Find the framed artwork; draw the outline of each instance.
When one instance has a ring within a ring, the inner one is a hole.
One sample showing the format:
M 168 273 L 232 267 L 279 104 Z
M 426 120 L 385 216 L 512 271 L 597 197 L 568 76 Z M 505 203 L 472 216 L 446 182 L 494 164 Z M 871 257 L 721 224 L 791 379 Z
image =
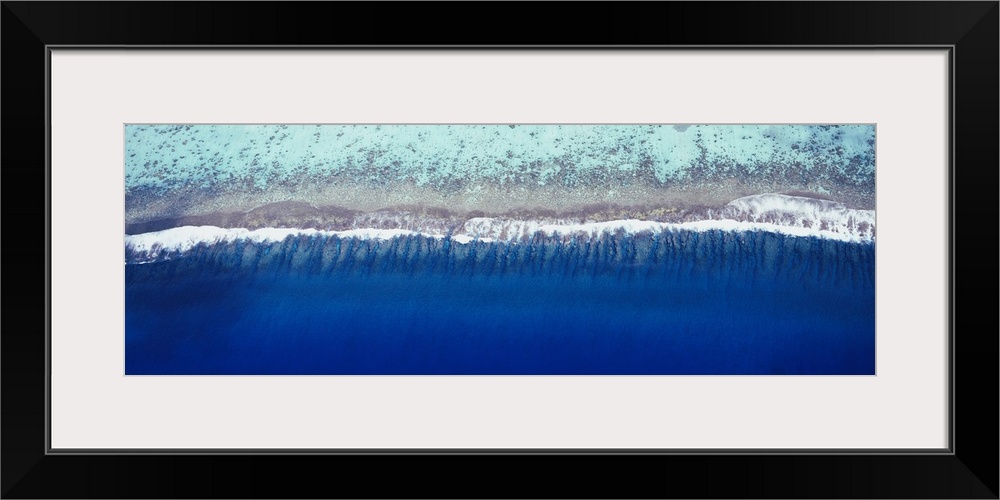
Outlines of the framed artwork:
M 8 186 L 45 186 L 45 197 L 8 205 L 15 225 L 46 226 L 44 253 L 11 244 L 7 256 L 40 262 L 38 328 L 4 334 L 4 497 L 97 496 L 300 496 L 306 490 L 276 478 L 303 465 L 340 467 L 351 475 L 383 463 L 405 476 L 438 459 L 484 485 L 507 473 L 493 464 L 572 461 L 577 474 L 597 477 L 587 493 L 566 488 L 561 474 L 527 473 L 553 488 L 540 495 L 764 497 L 997 497 L 995 391 L 971 392 L 995 383 L 996 357 L 995 314 L 956 299 L 995 288 L 995 273 L 960 265 L 981 240 L 959 222 L 982 219 L 997 179 L 997 3 L 735 4 L 706 29 L 670 31 L 653 41 L 624 35 L 617 46 L 567 33 L 574 45 L 516 45 L 467 32 L 443 45 L 428 37 L 370 40 L 364 31 L 303 39 L 319 15 L 320 4 L 95 4 L 6 2 L 3 9 L 6 103 L 4 114 Z M 331 489 L 330 496 L 446 496 L 442 485 L 356 483 Z M 396 26 L 416 7 L 333 4 L 335 26 L 360 14 Z M 660 4 L 682 18 L 708 15 L 713 4 Z M 748 11 L 763 22 L 749 31 L 726 29 Z M 619 11 L 652 33 L 644 6 Z M 482 495 L 518 496 L 516 485 L 497 485 Z M 239 471 L 250 465 L 265 473 L 248 485 Z M 634 485 L 622 487 L 615 468 L 635 474 Z M 25 293 L 7 304 L 31 312 Z M 74 480 L 81 465 L 93 472 L 89 481 Z
M 875 125 L 594 125 L 563 124 L 129 125 L 125 125 L 125 375 L 875 375 Z

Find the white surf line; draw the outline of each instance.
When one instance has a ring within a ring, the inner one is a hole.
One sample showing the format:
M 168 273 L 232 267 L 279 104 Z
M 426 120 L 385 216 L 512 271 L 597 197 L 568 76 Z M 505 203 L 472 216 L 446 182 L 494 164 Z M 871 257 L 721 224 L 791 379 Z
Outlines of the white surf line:
M 795 236 L 810 236 L 851 242 L 874 241 L 875 211 L 850 209 L 837 202 L 804 197 L 775 194 L 764 194 L 740 198 L 715 211 L 709 211 L 704 220 L 680 223 L 668 223 L 638 220 L 618 220 L 603 222 L 575 223 L 558 223 L 490 217 L 472 218 L 465 222 L 459 233 L 481 240 L 519 240 L 538 233 L 568 235 L 587 234 L 594 236 L 621 230 L 633 234 L 648 231 L 678 230 L 701 231 L 721 230 L 728 231 L 766 231 Z
M 594 237 L 604 234 L 612 234 L 620 230 L 630 234 L 636 234 L 646 232 L 660 232 L 666 230 L 706 232 L 716 230 L 735 232 L 764 231 L 800 237 L 813 237 L 850 242 L 866 242 L 873 241 L 872 237 L 856 232 L 844 232 L 836 230 L 825 230 L 812 227 L 788 226 L 765 222 L 749 222 L 726 219 L 718 220 L 706 220 L 678 223 L 667 223 L 637 220 L 618 220 L 614 221 L 563 225 L 530 223 L 519 221 L 509 224 L 505 221 L 492 219 L 471 219 L 464 225 L 460 235 L 452 236 L 453 240 L 464 242 L 476 239 L 480 241 L 516 241 L 540 232 L 547 236 L 560 235 L 564 236 L 583 235 Z M 457 236 L 466 236 L 461 241 Z
M 142 252 L 161 251 L 187 251 L 201 243 L 212 244 L 236 241 L 241 239 L 257 242 L 280 242 L 291 236 L 312 236 L 317 235 L 367 239 L 381 239 L 386 240 L 401 236 L 424 234 L 414 231 L 395 229 L 354 229 L 342 231 L 330 231 L 313 229 L 283 228 L 263 228 L 252 230 L 244 228 L 222 228 L 214 226 L 183 226 L 159 231 L 125 236 L 126 246 L 134 251 Z M 444 235 L 424 235 L 440 238 Z
M 872 241 L 856 233 L 848 233 L 805 227 L 785 226 L 771 223 L 728 220 L 708 220 L 680 223 L 666 223 L 637 220 L 625 220 L 572 224 L 543 224 L 530 221 L 507 221 L 495 219 L 478 218 L 469 220 L 458 233 L 451 235 L 451 240 L 463 244 L 475 241 L 489 242 L 498 241 L 518 242 L 537 233 L 547 236 L 583 236 L 596 237 L 621 231 L 631 234 L 669 230 L 703 232 L 717 230 L 733 232 L 764 231 L 800 237 L 814 237 L 851 242 Z M 338 231 L 286 228 L 264 228 L 253 230 L 242 228 L 223 228 L 212 226 L 184 226 L 160 231 L 125 236 L 126 246 L 133 251 L 146 254 L 165 252 L 185 252 L 202 243 L 213 244 L 244 240 L 256 242 L 280 242 L 291 236 L 319 236 L 366 239 L 388 240 L 399 237 L 417 235 L 440 239 L 448 235 L 401 229 L 383 229 L 367 228 Z

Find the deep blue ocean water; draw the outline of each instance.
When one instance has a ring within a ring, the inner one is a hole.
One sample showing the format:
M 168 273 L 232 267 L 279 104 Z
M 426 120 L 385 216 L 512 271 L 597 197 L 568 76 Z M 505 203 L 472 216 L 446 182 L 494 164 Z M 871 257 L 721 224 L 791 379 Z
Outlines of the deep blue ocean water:
M 463 244 L 421 236 L 401 237 L 386 241 L 317 236 L 290 238 L 280 243 L 236 242 L 204 246 L 162 262 L 126 265 L 126 374 L 348 374 L 421 375 L 794 374 L 875 374 L 875 245 L 759 232 L 709 232 L 667 231 L 656 234 L 617 234 L 594 239 L 536 238 L 531 242 Z

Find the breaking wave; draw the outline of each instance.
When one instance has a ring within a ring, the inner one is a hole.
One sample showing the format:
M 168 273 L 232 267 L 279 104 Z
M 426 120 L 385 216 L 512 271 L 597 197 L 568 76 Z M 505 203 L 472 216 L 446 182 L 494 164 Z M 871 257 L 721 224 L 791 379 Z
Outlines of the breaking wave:
M 875 241 L 875 211 L 850 209 L 837 202 L 787 195 L 765 194 L 737 199 L 719 209 L 706 211 L 702 220 L 677 223 L 635 220 L 616 220 L 600 222 L 570 222 L 563 220 L 525 220 L 497 217 L 473 217 L 454 227 L 441 225 L 439 220 L 431 220 L 425 225 L 410 220 L 405 229 L 394 227 L 365 227 L 343 230 L 324 230 L 312 228 L 224 228 L 212 226 L 186 226 L 126 236 L 127 263 L 145 263 L 182 256 L 196 247 L 241 241 L 271 243 L 297 238 L 355 238 L 365 240 L 387 240 L 410 236 L 419 236 L 462 244 L 477 242 L 497 242 L 526 243 L 537 237 L 571 239 L 597 239 L 616 234 L 639 235 L 689 231 L 699 233 L 712 231 L 735 232 L 767 232 L 797 237 L 812 237 L 846 242 L 869 243 Z M 397 223 L 390 216 L 380 220 L 388 224 Z

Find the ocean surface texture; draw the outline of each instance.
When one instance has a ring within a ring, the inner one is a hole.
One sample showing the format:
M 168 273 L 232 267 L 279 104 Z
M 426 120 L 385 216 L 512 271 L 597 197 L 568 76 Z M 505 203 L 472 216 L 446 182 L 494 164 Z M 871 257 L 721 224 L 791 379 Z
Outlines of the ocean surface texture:
M 875 131 L 873 125 L 129 125 L 125 127 L 125 370 L 127 375 L 792 375 L 873 375 L 875 371 Z

